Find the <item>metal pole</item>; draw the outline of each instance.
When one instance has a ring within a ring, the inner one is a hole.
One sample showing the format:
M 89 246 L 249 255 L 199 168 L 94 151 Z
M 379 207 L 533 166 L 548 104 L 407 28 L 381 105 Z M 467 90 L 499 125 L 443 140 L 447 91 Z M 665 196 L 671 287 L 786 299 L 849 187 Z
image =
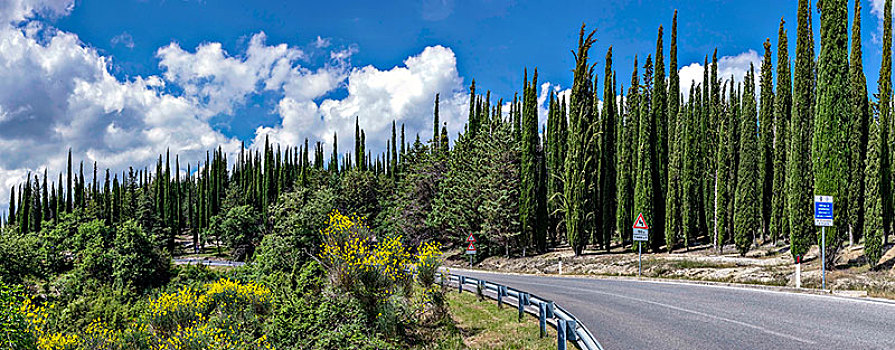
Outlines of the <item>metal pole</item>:
M 539 320 L 540 334 L 540 338 L 542 338 L 546 336 L 547 331 L 546 326 L 547 310 L 546 303 L 542 302 L 538 303 L 539 309 Z
M 822 259 L 822 290 L 825 290 L 825 237 L 825 228 L 826 227 L 822 226 L 822 243 L 821 247 Z
M 642 242 L 638 241 L 638 260 L 639 264 L 638 273 L 638 277 L 641 277 L 642 269 L 642 265 L 641 246 Z
M 567 350 L 566 337 L 566 321 L 560 318 L 557 322 L 557 350 Z

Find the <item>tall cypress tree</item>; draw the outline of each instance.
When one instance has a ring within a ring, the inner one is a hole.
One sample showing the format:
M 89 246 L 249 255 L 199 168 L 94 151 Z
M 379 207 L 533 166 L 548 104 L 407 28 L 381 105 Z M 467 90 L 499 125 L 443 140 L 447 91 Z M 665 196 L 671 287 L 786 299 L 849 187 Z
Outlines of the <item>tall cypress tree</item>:
M 564 109 L 561 105 L 565 103 L 557 99 L 555 94 L 551 94 L 551 100 L 548 121 L 547 155 L 548 189 L 549 225 L 548 227 L 551 243 L 555 245 L 563 238 L 565 231 L 565 227 L 560 224 L 560 220 L 562 197 L 564 192 L 562 178 L 564 174 L 564 165 L 566 154 L 567 138 L 566 131 L 568 126 Z
M 616 193 L 617 188 L 616 177 L 617 170 L 616 165 L 617 160 L 616 147 L 616 132 L 615 127 L 616 123 L 615 98 L 616 94 L 612 85 L 612 46 L 607 51 L 605 62 L 603 100 L 603 107 L 601 118 L 601 135 L 600 188 L 600 204 L 599 232 L 602 236 L 599 240 L 603 245 L 603 249 L 608 251 L 611 245 L 612 233 L 615 228 L 615 219 L 617 202 Z
M 810 147 L 813 115 L 814 61 L 814 44 L 810 19 L 810 7 L 809 0 L 799 0 L 798 6 L 797 41 L 794 81 L 793 111 L 790 126 L 790 137 L 787 164 L 787 178 L 791 253 L 794 256 L 803 255 L 814 242 L 815 231 L 812 214 L 813 186 L 812 162 Z
M 880 131 L 883 124 L 876 120 L 870 120 L 869 141 L 866 160 L 865 177 L 866 181 L 865 192 L 865 218 L 863 222 L 864 242 L 864 251 L 867 262 L 872 267 L 876 266 L 883 253 L 882 238 L 883 234 L 881 184 L 881 167 L 884 157 L 881 151 L 885 142 L 882 140 Z
M 542 233 L 536 232 L 537 220 L 538 160 L 537 100 L 536 94 L 537 80 L 537 70 L 535 70 L 532 79 L 532 83 L 528 86 L 527 79 L 523 90 L 522 137 L 521 149 L 520 184 L 520 194 L 519 217 L 521 229 L 521 236 L 522 244 L 526 245 L 534 243 L 540 247 Z
M 675 247 L 678 239 L 681 235 L 682 211 L 681 165 L 683 160 L 681 156 L 680 135 L 684 132 L 680 128 L 678 112 L 680 108 L 680 97 L 679 78 L 677 68 L 677 10 L 674 10 L 671 33 L 669 57 L 669 70 L 667 104 L 667 115 L 665 119 L 667 123 L 667 145 L 668 159 L 666 179 L 667 191 L 665 198 L 665 205 L 667 214 L 665 218 L 665 242 L 669 252 Z
M 668 164 L 668 128 L 666 106 L 666 85 L 663 49 L 663 27 L 659 26 L 657 39 L 652 92 L 651 115 L 655 137 L 655 148 L 656 158 L 653 164 L 653 175 L 653 191 L 654 209 L 653 232 L 658 233 L 650 237 L 650 244 L 652 251 L 658 251 L 664 241 L 665 223 L 665 196 L 667 192 Z
M 854 18 L 852 28 L 852 41 L 849 74 L 850 117 L 848 127 L 848 141 L 850 153 L 849 166 L 850 171 L 848 175 L 847 188 L 849 194 L 848 210 L 849 240 L 850 246 L 862 236 L 864 224 L 864 209 L 865 179 L 864 174 L 866 170 L 865 157 L 868 151 L 868 125 L 870 121 L 870 111 L 867 88 L 862 59 L 861 22 L 861 7 L 860 0 L 855 0 Z
M 892 181 L 892 169 L 893 159 L 890 151 L 895 145 L 892 140 L 895 135 L 890 135 L 893 119 L 891 115 L 892 95 L 891 69 L 892 65 L 892 0 L 886 0 L 884 8 L 883 41 L 882 59 L 878 81 L 880 137 L 882 141 L 882 147 L 880 153 L 882 161 L 880 168 L 881 179 L 880 188 L 882 200 L 882 222 L 884 230 L 883 237 L 883 245 L 888 244 L 888 236 L 892 231 L 893 216 Z
M 839 218 L 833 228 L 826 230 L 826 257 L 828 265 L 832 263 L 841 246 L 844 235 L 848 228 L 847 222 L 848 217 L 847 213 L 849 200 L 846 185 L 849 161 L 847 131 L 846 126 L 849 121 L 849 116 L 848 36 L 847 32 L 848 20 L 847 1 L 826 1 L 821 3 L 821 47 L 817 70 L 817 107 L 812 140 L 812 155 L 816 194 L 834 196 L 834 216 Z
M 656 154 L 653 146 L 655 142 L 654 124 L 650 115 L 652 71 L 652 57 L 648 56 L 644 66 L 644 85 L 640 97 L 640 112 L 638 137 L 637 178 L 635 186 L 634 207 L 634 215 L 642 214 L 648 222 L 660 220 L 654 217 L 654 201 L 656 183 L 655 179 L 658 178 L 658 170 L 656 166 Z M 661 232 L 654 229 L 650 241 L 664 241 L 664 237 L 653 238 Z
M 777 92 L 774 100 L 775 104 L 774 115 L 774 180 L 773 184 L 772 209 L 770 234 L 775 243 L 780 238 L 787 239 L 789 235 L 787 204 L 786 174 L 787 150 L 792 104 L 792 88 L 791 83 L 787 33 L 784 26 L 785 21 L 781 19 L 778 32 L 777 69 Z
M 593 69 L 588 63 L 588 52 L 595 41 L 593 37 L 595 30 L 585 36 L 585 25 L 581 26 L 577 51 L 574 55 L 576 62 L 570 102 L 568 142 L 568 149 L 565 160 L 564 193 L 564 206 L 567 240 L 577 256 L 581 254 L 588 238 L 585 232 L 587 214 L 584 209 L 588 200 L 585 178 L 585 170 L 587 165 L 591 160 L 589 150 L 585 149 L 587 142 L 584 136 L 588 127 L 587 123 L 591 115 L 593 88 L 591 84 L 591 78 L 593 74 Z
M 618 204 L 616 221 L 618 234 L 621 242 L 628 242 L 631 238 L 631 228 L 634 218 L 634 187 L 636 183 L 637 155 L 638 147 L 636 137 L 639 126 L 639 120 L 638 115 L 640 110 L 639 93 L 640 85 L 638 73 L 638 59 L 635 55 L 631 83 L 627 97 L 622 99 L 625 105 L 624 113 L 619 113 L 619 118 L 623 120 L 619 129 L 621 136 L 618 144 L 620 148 L 618 164 Z
M 439 102 L 440 94 L 436 94 L 434 106 L 434 117 L 433 126 L 432 149 L 433 153 L 438 150 L 438 145 L 440 138 L 439 125 L 440 127 L 439 116 Z
M 770 39 L 766 39 L 764 43 L 764 56 L 761 68 L 760 84 L 761 84 L 759 121 L 760 181 L 760 197 L 761 237 L 763 242 L 769 236 L 772 204 L 774 171 L 773 165 L 774 159 L 773 136 L 774 124 L 773 126 L 774 98 L 771 47 Z
M 754 69 L 750 66 L 750 71 L 745 78 L 745 93 L 743 97 L 743 116 L 741 120 L 739 131 L 740 141 L 740 160 L 737 172 L 737 183 L 735 200 L 734 223 L 734 240 L 740 255 L 744 256 L 751 246 L 754 240 L 754 235 L 760 228 L 760 221 L 761 216 L 759 199 L 761 188 L 759 162 L 759 151 L 756 126 L 757 126 L 755 102 Z
M 71 213 L 73 206 L 73 199 L 72 194 L 73 196 L 72 187 L 73 178 L 72 167 L 72 151 L 70 147 L 68 151 L 67 171 L 66 200 L 66 212 Z

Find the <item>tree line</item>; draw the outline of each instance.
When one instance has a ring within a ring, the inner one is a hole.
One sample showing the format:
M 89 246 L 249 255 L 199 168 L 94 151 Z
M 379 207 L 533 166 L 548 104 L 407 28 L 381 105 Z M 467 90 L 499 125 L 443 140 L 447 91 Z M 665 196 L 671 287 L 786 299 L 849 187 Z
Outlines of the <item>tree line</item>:
M 20 232 L 37 232 L 77 209 L 110 225 L 134 219 L 170 253 L 176 251 L 176 237 L 189 234 L 196 243 L 217 234 L 233 208 L 245 206 L 261 217 L 257 236 L 273 230 L 276 207 L 298 193 L 307 198 L 326 198 L 334 192 L 333 207 L 365 215 L 380 235 L 398 234 L 414 243 L 430 240 L 459 243 L 470 233 L 476 233 L 483 255 L 541 252 L 567 243 L 579 256 L 587 248 L 608 251 L 615 247 L 632 247 L 630 226 L 641 212 L 651 225 L 648 250 L 670 252 L 708 244 L 721 254 L 730 245 L 742 255 L 761 244 L 789 244 L 792 255 L 804 255 L 820 238 L 811 216 L 813 195 L 834 196 L 836 225 L 827 232 L 827 256 L 831 263 L 845 242 L 863 242 L 868 263 L 876 265 L 893 229 L 893 133 L 891 73 L 891 0 L 886 0 L 882 40 L 883 58 L 875 101 L 869 97 L 862 63 L 860 1 L 856 1 L 850 36 L 846 1 L 820 0 L 820 54 L 816 57 L 809 0 L 798 1 L 795 59 L 790 60 L 786 21 L 780 20 L 775 54 L 770 38 L 764 42 L 761 67 L 751 67 L 742 80 L 719 75 L 717 49 L 705 57 L 702 83 L 679 80 L 677 12 L 673 14 L 666 62 L 664 27 L 658 27 L 655 51 L 635 59 L 628 87 L 615 75 L 612 48 L 607 49 L 601 73 L 590 56 L 595 34 L 582 25 L 574 54 L 573 83 L 569 94 L 550 93 L 546 125 L 538 125 L 538 70 L 524 71 L 522 92 L 506 103 L 470 85 L 468 121 L 454 140 L 449 140 L 446 125 L 439 118 L 439 95 L 434 99 L 432 136 L 406 141 L 404 127 L 393 123 L 384 153 L 368 151 L 360 116 L 356 121 L 354 151 L 340 153 L 334 133 L 331 154 L 326 160 L 323 142 L 293 146 L 265 144 L 252 151 L 243 147 L 233 161 L 220 149 L 210 152 L 203 163 L 188 165 L 182 174 L 178 156 L 160 155 L 154 172 L 144 168 L 111 175 L 107 169 L 102 187 L 94 162 L 92 183 L 87 185 L 82 163 L 75 175 L 70 154 L 67 171 L 55 181 L 29 174 L 26 181 L 12 189 L 8 215 L 3 225 Z M 243 237 L 240 258 L 248 258 L 262 237 Z

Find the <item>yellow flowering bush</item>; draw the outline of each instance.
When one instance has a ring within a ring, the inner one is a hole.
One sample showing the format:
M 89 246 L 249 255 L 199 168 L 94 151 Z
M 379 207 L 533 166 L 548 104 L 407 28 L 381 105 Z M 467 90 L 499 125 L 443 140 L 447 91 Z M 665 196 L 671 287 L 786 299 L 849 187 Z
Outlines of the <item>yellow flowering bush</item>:
M 364 222 L 364 218 L 356 215 L 347 216 L 342 214 L 336 209 L 329 214 L 327 227 L 321 230 L 322 242 L 320 261 L 329 272 L 330 281 L 335 288 L 346 292 L 359 301 L 367 315 L 369 324 L 376 323 L 391 331 L 395 325 L 397 316 L 391 299 L 400 295 L 407 297 L 411 296 L 413 277 L 412 272 L 423 273 L 427 276 L 419 279 L 423 288 L 423 304 L 432 304 L 443 305 L 443 298 L 439 299 L 441 291 L 433 286 L 435 273 L 441 265 L 441 253 L 438 244 L 426 243 L 417 248 L 417 254 L 411 254 L 411 249 L 404 245 L 402 236 L 398 235 L 388 236 L 376 239 Z
M 239 317 L 256 316 L 255 312 L 267 310 L 270 306 L 271 291 L 266 287 L 253 283 L 243 283 L 227 279 L 221 279 L 198 290 L 187 287 L 176 292 L 163 294 L 149 302 L 142 317 L 134 320 L 123 329 L 114 329 L 97 319 L 80 332 L 69 334 L 52 331 L 48 307 L 37 304 L 26 298 L 16 310 L 27 320 L 27 331 L 36 337 L 38 350 L 98 349 L 107 350 L 119 349 L 184 350 L 203 350 L 207 349 L 242 350 L 273 349 L 265 336 L 245 342 L 245 331 L 238 326 L 243 323 L 231 321 L 231 313 L 239 313 Z M 221 325 L 211 322 L 212 315 L 221 318 Z M 251 312 L 240 312 L 239 307 L 248 308 Z

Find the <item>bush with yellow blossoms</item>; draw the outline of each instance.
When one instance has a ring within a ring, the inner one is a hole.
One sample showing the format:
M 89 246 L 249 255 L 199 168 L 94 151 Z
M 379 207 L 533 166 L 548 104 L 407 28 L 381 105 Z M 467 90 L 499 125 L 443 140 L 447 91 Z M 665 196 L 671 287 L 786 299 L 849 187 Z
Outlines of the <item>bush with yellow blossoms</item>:
M 375 237 L 364 222 L 364 218 L 356 215 L 347 216 L 334 209 L 329 215 L 327 227 L 321 231 L 323 243 L 321 248 L 320 259 L 323 266 L 328 270 L 331 285 L 359 301 L 367 316 L 367 323 L 376 325 L 386 333 L 395 334 L 401 306 L 406 304 L 413 291 L 413 274 L 422 272 L 427 275 L 418 279 L 423 290 L 423 299 L 425 303 L 443 306 L 443 297 L 440 290 L 434 287 L 434 276 L 441 264 L 441 253 L 436 244 L 422 244 L 414 255 L 404 244 L 401 235 Z
M 261 317 L 270 309 L 270 289 L 253 283 L 243 283 L 227 279 L 221 279 L 198 290 L 186 287 L 176 292 L 163 294 L 149 301 L 145 312 L 122 329 L 115 329 L 96 319 L 84 330 L 74 333 L 55 332 L 48 309 L 54 307 L 35 304 L 30 298 L 22 301 L 17 311 L 26 321 L 28 332 L 34 336 L 36 350 L 100 349 L 107 350 L 196 350 L 215 349 L 252 350 L 273 348 L 264 336 L 246 340 L 245 335 L 248 331 L 240 326 L 246 323 L 236 318 Z

